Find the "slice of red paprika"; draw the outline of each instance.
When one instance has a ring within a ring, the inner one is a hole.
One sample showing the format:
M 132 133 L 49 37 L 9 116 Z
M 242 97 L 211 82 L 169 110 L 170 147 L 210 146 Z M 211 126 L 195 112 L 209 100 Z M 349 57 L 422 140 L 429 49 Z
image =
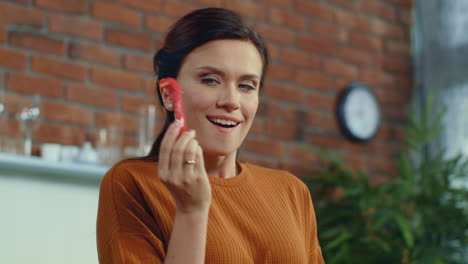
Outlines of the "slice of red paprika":
M 185 116 L 183 108 L 182 97 L 182 91 L 176 80 L 173 78 L 166 78 L 159 80 L 159 85 L 161 88 L 165 88 L 168 90 L 173 106 L 175 117 L 177 119 L 181 121 L 182 125 L 181 130 L 180 128 L 179 137 L 186 129 L 187 125 Z

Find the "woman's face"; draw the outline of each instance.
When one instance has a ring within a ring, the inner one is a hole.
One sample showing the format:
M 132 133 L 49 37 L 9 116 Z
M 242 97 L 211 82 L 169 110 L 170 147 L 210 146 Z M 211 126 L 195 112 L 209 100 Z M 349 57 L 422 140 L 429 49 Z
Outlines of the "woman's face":
M 196 130 L 198 140 L 206 155 L 219 155 L 223 156 L 235 153 L 242 143 L 250 128 L 256 113 L 259 101 L 259 89 L 262 70 L 262 60 L 259 52 L 251 42 L 239 40 L 216 40 L 207 43 L 193 50 L 185 59 L 181 67 L 177 79 L 183 91 L 183 99 L 188 128 Z

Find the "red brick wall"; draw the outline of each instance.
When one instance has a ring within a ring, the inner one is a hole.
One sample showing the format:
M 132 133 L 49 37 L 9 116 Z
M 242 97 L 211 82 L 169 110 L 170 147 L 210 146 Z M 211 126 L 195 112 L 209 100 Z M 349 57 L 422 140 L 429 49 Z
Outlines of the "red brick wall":
M 136 144 L 138 123 L 137 112 L 140 105 L 155 99 L 152 69 L 152 56 L 167 27 L 178 17 L 193 9 L 208 6 L 220 6 L 237 10 L 253 24 L 269 42 L 273 63 L 268 76 L 257 119 L 243 149 L 243 159 L 278 168 L 284 168 L 297 172 L 304 168 L 310 168 L 317 164 L 317 157 L 301 150 L 298 145 L 304 142 L 340 151 L 357 167 L 387 170 L 392 168 L 391 156 L 400 146 L 405 105 L 409 102 L 411 90 L 411 69 L 409 35 L 411 0 L 195 0 L 187 1 L 165 0 L 8 0 L 0 1 L 0 85 L 7 90 L 8 102 L 13 108 L 22 100 L 27 100 L 34 94 L 41 94 L 43 114 L 33 138 L 36 146 L 44 142 L 81 145 L 85 140 L 95 140 L 96 129 L 124 120 L 127 146 Z M 365 144 L 352 143 L 344 138 L 338 129 L 334 111 L 337 96 L 346 84 L 355 81 L 366 82 L 382 104 L 383 123 L 375 139 Z M 19 126 L 10 120 L 10 134 L 18 133 Z

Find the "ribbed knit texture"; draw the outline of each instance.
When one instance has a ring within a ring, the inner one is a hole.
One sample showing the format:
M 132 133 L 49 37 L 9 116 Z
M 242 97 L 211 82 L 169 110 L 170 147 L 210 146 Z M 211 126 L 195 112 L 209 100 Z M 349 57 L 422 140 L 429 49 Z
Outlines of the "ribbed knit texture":
M 288 264 L 311 263 L 324 263 L 318 242 L 315 215 L 309 191 L 302 181 L 288 172 L 264 168 L 248 164 L 241 163 L 241 173 L 233 178 L 224 179 L 209 177 L 212 188 L 212 201 L 209 216 L 205 263 L 221 264 L 266 263 Z M 133 161 L 120 162 L 106 174 L 101 184 L 97 225 L 97 242 L 100 263 L 163 263 L 170 238 L 175 212 L 175 204 L 168 190 L 157 178 L 157 162 Z

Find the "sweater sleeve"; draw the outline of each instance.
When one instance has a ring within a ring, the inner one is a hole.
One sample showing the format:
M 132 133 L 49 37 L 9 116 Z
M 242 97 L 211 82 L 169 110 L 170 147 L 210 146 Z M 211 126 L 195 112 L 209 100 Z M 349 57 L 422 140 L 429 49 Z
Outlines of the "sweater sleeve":
M 308 189 L 304 183 L 303 185 L 303 192 L 304 206 L 306 230 L 306 235 L 310 241 L 309 254 L 309 264 L 325 264 L 322 254 L 320 245 L 318 240 L 317 227 L 316 217 L 311 195 Z
M 163 263 L 165 255 L 164 247 L 160 237 L 157 232 L 157 226 L 154 219 L 149 214 L 143 197 L 130 173 L 120 166 L 116 164 L 104 177 L 101 183 L 100 190 L 97 223 L 97 240 L 99 263 L 124 263 L 128 264 L 137 263 Z

